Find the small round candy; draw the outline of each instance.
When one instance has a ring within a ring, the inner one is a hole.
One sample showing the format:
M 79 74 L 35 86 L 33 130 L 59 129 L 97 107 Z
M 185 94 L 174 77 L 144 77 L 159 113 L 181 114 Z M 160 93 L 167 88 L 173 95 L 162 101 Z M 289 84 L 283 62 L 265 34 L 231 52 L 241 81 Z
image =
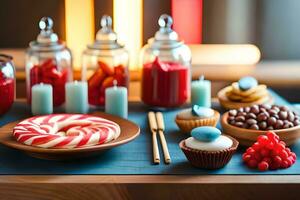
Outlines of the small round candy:
M 282 160 L 280 156 L 274 156 L 273 159 L 274 162 L 281 164 Z
M 279 118 L 282 120 L 286 120 L 288 116 L 288 115 L 287 111 L 280 111 L 279 114 Z
M 260 149 L 260 153 L 262 157 L 266 157 L 269 156 L 270 152 L 271 151 L 265 148 L 261 148 L 263 149 Z
M 258 162 L 254 159 L 250 159 L 247 163 L 247 165 L 251 168 L 256 168 L 258 164 Z
M 268 170 L 269 166 L 269 164 L 267 162 L 263 161 L 262 161 L 258 164 L 258 168 L 260 171 L 264 171 Z
M 248 162 L 251 158 L 251 155 L 250 155 L 246 153 L 244 153 L 242 157 L 242 158 L 244 162 Z
M 248 76 L 241 78 L 238 82 L 239 88 L 244 91 L 245 91 L 257 86 L 258 84 L 257 80 L 254 78 L 250 76 Z
M 272 117 L 268 118 L 267 122 L 269 126 L 272 126 L 276 124 L 276 118 L 275 117 Z
M 260 135 L 257 140 L 258 140 L 258 142 L 262 145 L 263 145 L 267 144 L 268 140 L 268 137 L 265 135 Z
M 256 124 L 251 125 L 249 128 L 255 130 L 259 130 L 259 126 Z
M 236 116 L 237 114 L 237 110 L 230 110 L 229 113 L 230 116 Z
M 191 136 L 197 140 L 205 142 L 209 142 L 213 141 L 218 138 L 221 134 L 221 131 L 218 129 L 214 127 L 208 126 L 201 126 L 203 127 L 198 127 L 193 129 L 191 132 Z
M 270 165 L 272 163 L 272 159 L 269 157 L 265 157 L 261 160 L 266 162 Z
M 279 151 L 279 156 L 284 160 L 288 157 L 288 153 L 284 150 L 283 149 L 280 153 Z

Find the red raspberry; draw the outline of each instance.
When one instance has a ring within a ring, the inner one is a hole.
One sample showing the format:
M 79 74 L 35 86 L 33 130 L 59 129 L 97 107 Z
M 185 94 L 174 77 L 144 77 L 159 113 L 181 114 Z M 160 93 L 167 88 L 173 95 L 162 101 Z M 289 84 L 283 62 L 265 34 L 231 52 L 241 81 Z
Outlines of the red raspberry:
M 291 152 L 291 156 L 296 160 L 296 158 L 297 158 L 295 153 L 293 152 Z
M 255 151 L 259 151 L 257 150 L 261 149 L 261 145 L 257 142 L 255 142 L 252 146 L 252 147 Z
M 279 155 L 284 161 L 287 157 L 288 159 L 288 154 L 285 150 L 281 150 L 283 151 L 279 152 Z
M 268 170 L 269 166 L 269 164 L 267 162 L 263 161 L 262 161 L 258 164 L 258 168 L 260 171 L 264 171 Z
M 248 167 L 253 168 L 257 168 L 262 171 L 269 170 L 267 169 L 274 170 L 281 168 L 287 168 L 296 162 L 296 154 L 289 149 L 291 148 L 286 148 L 285 142 L 279 140 L 279 136 L 273 132 L 269 131 L 264 135 L 259 136 L 256 142 L 250 147 L 246 151 L 243 155 L 243 160 L 247 165 Z
M 281 164 L 282 160 L 281 157 L 277 156 L 275 156 L 274 158 L 273 156 L 273 161 L 276 163 Z
M 259 144 L 263 145 L 268 143 L 268 137 L 265 135 L 260 135 L 257 140 Z
M 281 167 L 284 168 L 288 168 L 289 166 L 289 165 L 288 161 L 284 160 L 281 164 Z
M 292 165 L 293 164 L 297 161 L 291 156 L 288 158 L 292 161 Z
M 250 155 L 246 153 L 244 153 L 243 156 L 243 161 L 246 162 L 250 160 L 251 159 L 251 155 Z
M 281 165 L 275 162 L 272 162 L 270 166 L 268 167 L 272 170 L 276 170 L 276 169 L 280 168 Z
M 248 167 L 252 168 L 256 168 L 258 164 L 258 162 L 254 159 L 250 159 L 247 163 Z
M 273 149 L 275 145 L 273 144 L 275 143 L 271 142 L 267 144 L 266 143 L 266 148 L 270 149 L 271 151 Z
M 269 156 L 270 152 L 268 149 L 264 148 L 263 148 L 259 150 L 261 151 L 260 152 L 261 156 L 265 157 Z
M 255 150 L 251 147 L 249 147 L 246 151 L 248 154 L 253 155 L 255 152 Z
M 288 157 L 286 160 L 288 163 L 290 167 L 293 163 L 293 159 Z
M 276 138 L 277 135 L 272 131 L 268 131 L 266 134 L 266 136 L 270 139 L 276 139 L 277 137 Z
M 287 147 L 286 149 L 285 147 L 285 151 L 289 154 L 288 155 L 291 153 L 291 149 Z
M 281 150 L 285 149 L 285 145 L 284 145 L 280 143 L 278 143 L 277 145 L 276 143 L 275 149 L 279 151 L 283 151 Z
M 272 163 L 272 159 L 269 157 L 265 157 L 261 160 L 266 162 L 270 165 Z
M 263 157 L 261 156 L 259 152 L 256 152 L 254 155 L 254 159 L 259 162 L 261 161 Z

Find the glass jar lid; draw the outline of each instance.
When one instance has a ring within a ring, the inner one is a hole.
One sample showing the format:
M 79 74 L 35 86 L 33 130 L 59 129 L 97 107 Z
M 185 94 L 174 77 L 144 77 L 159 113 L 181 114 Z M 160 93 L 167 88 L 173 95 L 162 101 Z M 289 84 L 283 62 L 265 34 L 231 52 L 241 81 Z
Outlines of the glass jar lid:
M 101 29 L 99 30 L 98 31 L 96 35 L 96 39 L 94 43 L 90 45 L 86 46 L 90 49 L 105 50 L 114 49 L 123 48 L 124 46 L 118 43 L 117 40 L 117 34 L 113 31 L 112 26 L 112 19 L 111 17 L 107 15 L 103 15 L 101 19 L 100 26 L 101 24 Z
M 151 46 L 150 47 L 167 49 L 170 48 L 175 48 L 183 44 L 183 41 L 179 40 L 178 35 L 171 27 L 172 27 L 173 21 L 172 17 L 166 14 L 162 14 L 164 15 L 161 15 L 158 21 L 159 29 L 155 34 L 154 38 L 150 38 L 147 43 Z
M 52 29 L 53 25 L 53 20 L 49 17 L 43 17 L 39 22 L 40 33 L 38 35 L 36 40 L 29 43 L 30 48 L 37 51 L 52 51 L 59 50 L 65 47 L 64 43 L 58 39 L 58 37 L 56 33 L 54 33 Z

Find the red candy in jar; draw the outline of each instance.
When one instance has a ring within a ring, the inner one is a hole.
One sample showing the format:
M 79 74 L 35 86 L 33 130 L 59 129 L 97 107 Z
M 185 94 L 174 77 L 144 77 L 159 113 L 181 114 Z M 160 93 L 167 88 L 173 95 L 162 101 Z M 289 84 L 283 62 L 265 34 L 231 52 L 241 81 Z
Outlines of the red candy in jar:
M 128 81 L 129 77 L 128 72 L 128 52 L 124 48 L 124 46 L 120 45 L 117 41 L 117 37 L 116 33 L 112 29 L 112 22 L 111 17 L 104 15 L 101 19 L 101 29 L 97 33 L 95 42 L 87 47 L 83 54 L 82 80 L 88 82 L 88 94 L 89 104 L 99 106 L 105 105 L 105 91 L 108 87 L 112 87 L 115 79 L 118 86 L 128 87 Z
M 9 55 L 0 54 L 0 97 L 1 95 L 0 102 L 0 115 L 1 115 L 7 112 L 11 107 L 14 101 L 15 97 L 15 72 L 14 67 L 12 63 L 12 57 L 8 56 Z
M 105 96 L 105 92 L 106 88 L 114 86 L 113 85 L 113 81 L 116 80 L 118 86 L 122 86 L 127 87 L 128 79 L 127 69 L 122 65 L 120 65 L 113 67 L 108 66 L 105 62 L 98 61 L 98 67 L 94 72 L 88 79 L 88 95 L 89 103 L 93 105 L 104 105 Z
M 69 75 L 70 71 L 66 68 L 60 71 L 59 72 L 58 67 L 55 60 L 51 59 L 47 59 L 39 65 L 34 65 L 30 70 L 30 84 L 28 89 L 29 91 L 29 95 L 28 99 L 30 103 L 31 101 L 31 89 L 33 85 L 40 83 L 44 83 L 52 85 L 53 89 L 53 100 L 54 106 L 58 106 L 64 103 L 65 101 L 65 85 L 68 80 Z
M 154 37 L 149 39 L 147 44 L 143 47 L 142 52 L 143 65 L 142 74 L 142 101 L 146 104 L 155 107 L 160 107 L 164 108 L 180 106 L 186 102 L 190 95 L 190 80 L 191 82 L 190 72 L 191 54 L 190 50 L 183 42 L 179 40 L 176 32 L 171 29 L 171 26 L 173 22 L 171 17 L 165 14 L 160 16 L 158 23 L 160 28 L 156 33 Z
M 147 104 L 162 107 L 173 107 L 181 105 L 185 103 L 189 96 L 190 82 L 189 67 L 180 64 L 175 62 L 161 62 L 157 56 L 154 62 L 144 64 L 142 75 L 142 101 Z
M 65 83 L 72 80 L 72 59 L 70 51 L 65 45 L 63 41 L 58 40 L 58 36 L 52 31 L 53 23 L 52 18 L 44 17 L 40 20 L 39 24 L 41 31 L 37 38 L 38 40 L 30 42 L 30 46 L 27 51 L 26 62 L 26 73 L 27 93 L 27 97 L 28 103 L 31 103 L 31 89 L 34 84 L 44 83 L 52 85 L 53 89 L 53 102 L 54 106 L 58 106 L 62 105 L 65 101 Z

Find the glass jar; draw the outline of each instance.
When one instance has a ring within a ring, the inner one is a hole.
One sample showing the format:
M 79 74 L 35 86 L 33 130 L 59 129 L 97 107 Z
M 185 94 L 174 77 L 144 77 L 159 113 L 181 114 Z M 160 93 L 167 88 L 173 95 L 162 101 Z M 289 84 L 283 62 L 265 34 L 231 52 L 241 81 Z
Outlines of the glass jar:
M 72 81 L 73 77 L 72 72 L 72 58 L 70 50 L 66 47 L 64 42 L 58 39 L 58 35 L 54 33 L 52 29 L 53 23 L 52 19 L 48 17 L 43 17 L 39 23 L 40 33 L 35 41 L 30 42 L 29 47 L 26 53 L 26 79 L 27 97 L 28 103 L 31 103 L 31 90 L 32 86 L 36 84 L 41 83 L 51 84 L 53 88 L 53 102 L 54 106 L 58 106 L 62 105 L 65 101 L 65 85 L 67 81 Z
M 1 54 L 0 55 L 0 97 L 1 95 L 0 102 L 0 115 L 4 114 L 5 113 L 9 110 L 13 103 L 15 98 L 15 70 L 14 66 L 12 62 L 12 57 L 7 55 Z
M 191 75 L 190 71 L 191 61 L 191 50 L 183 43 L 185 42 L 179 40 L 176 32 L 172 30 L 173 19 L 168 15 L 164 14 L 160 16 L 158 23 L 160 28 L 156 33 L 154 37 L 149 39 L 147 44 L 141 49 L 141 58 L 143 66 L 142 73 L 142 86 L 141 97 L 143 102 L 151 106 L 164 108 L 180 106 L 186 102 L 190 95 L 190 89 Z
M 105 89 L 114 85 L 113 82 L 116 82 L 118 86 L 123 86 L 128 88 L 129 72 L 128 74 L 129 55 L 127 51 L 122 44 L 117 43 L 117 35 L 112 29 L 112 20 L 110 16 L 104 15 L 101 19 L 101 29 L 97 33 L 95 42 L 92 44 L 87 46 L 87 49 L 83 52 L 82 61 L 82 81 L 88 81 L 88 94 L 89 104 L 98 106 L 100 105 L 104 105 L 105 97 Z

